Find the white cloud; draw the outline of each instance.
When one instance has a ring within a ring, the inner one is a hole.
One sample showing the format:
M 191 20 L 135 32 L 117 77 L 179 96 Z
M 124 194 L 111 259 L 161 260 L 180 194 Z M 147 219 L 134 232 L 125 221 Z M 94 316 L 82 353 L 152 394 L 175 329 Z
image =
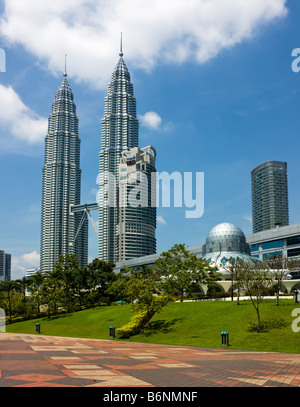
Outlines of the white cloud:
M 286 15 L 285 0 L 154 0 L 150 1 L 142 0 L 65 0 L 38 1 L 34 0 L 5 0 L 5 12 L 0 24 L 0 34 L 11 44 L 19 43 L 46 65 L 54 73 L 63 72 L 64 54 L 68 53 L 68 71 L 73 78 L 100 87 L 105 87 L 112 68 L 112 64 L 116 62 L 120 31 L 124 31 L 124 51 L 126 60 L 132 65 L 149 70 L 159 63 L 180 63 L 188 60 L 192 60 L 203 63 L 217 56 L 220 51 L 231 47 L 255 35 L 260 27 Z
M 160 116 L 155 112 L 153 111 L 149 111 L 151 112 L 148 112 L 143 115 L 139 115 L 138 117 L 142 125 L 143 126 L 144 126 L 151 129 L 158 129 L 160 126 L 162 122 L 162 120 Z
M 22 101 L 18 95 L 11 86 L 5 86 L 0 84 L 0 127 L 1 131 L 0 136 L 0 141 L 2 145 L 6 146 L 11 144 L 11 137 L 31 143 L 39 142 L 43 140 L 47 131 L 47 120 L 39 116 L 29 109 Z
M 97 188 L 93 187 L 90 192 L 90 194 L 96 197 L 99 190 Z
M 167 223 L 163 217 L 159 215 L 158 217 L 157 215 L 157 222 L 161 224 L 166 224 Z
M 25 276 L 25 273 L 26 269 L 24 266 L 20 264 L 20 259 L 17 257 L 12 256 L 11 261 L 11 279 L 13 280 L 20 279 Z
M 35 250 L 30 253 L 22 255 L 21 258 L 22 263 L 27 267 L 39 267 L 40 261 L 40 256 Z
M 19 257 L 16 257 L 12 256 L 11 265 L 11 270 L 12 278 L 13 280 L 22 278 L 25 274 L 27 269 L 38 267 L 39 267 L 40 263 L 40 255 L 35 250 L 30 253 L 28 253 L 24 254 Z
M 244 215 L 243 218 L 244 219 L 252 225 L 252 217 L 249 215 Z

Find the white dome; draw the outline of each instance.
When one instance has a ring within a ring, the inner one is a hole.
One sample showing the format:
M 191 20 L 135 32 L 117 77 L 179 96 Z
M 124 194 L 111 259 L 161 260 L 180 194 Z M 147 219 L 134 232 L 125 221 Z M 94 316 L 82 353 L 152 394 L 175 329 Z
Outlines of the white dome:
M 207 237 L 210 238 L 215 237 L 234 236 L 239 236 L 245 239 L 245 236 L 241 229 L 233 224 L 226 222 L 219 224 L 212 228 Z
M 229 274 L 224 268 L 230 259 L 254 263 L 258 260 L 250 256 L 250 248 L 246 241 L 245 235 L 240 228 L 230 223 L 224 222 L 226 223 L 221 223 L 212 228 L 207 237 L 204 252 L 205 253 L 204 258 L 210 263 L 216 265 L 222 274 Z
M 207 256 L 210 253 L 233 252 L 250 254 L 249 246 L 246 242 L 246 239 L 244 234 L 240 228 L 230 223 L 225 222 L 219 224 L 212 228 L 208 235 L 206 239 L 205 252 Z

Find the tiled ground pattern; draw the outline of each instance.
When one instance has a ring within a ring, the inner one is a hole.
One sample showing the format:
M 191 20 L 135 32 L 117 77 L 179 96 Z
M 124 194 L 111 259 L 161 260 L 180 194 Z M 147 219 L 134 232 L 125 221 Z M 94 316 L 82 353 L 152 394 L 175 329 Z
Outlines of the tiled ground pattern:
M 227 348 L 217 349 L 159 345 L 99 340 L 16 334 L 0 333 L 0 387 L 164 387 L 286 387 L 300 387 L 300 355 L 294 354 L 243 351 L 231 350 Z

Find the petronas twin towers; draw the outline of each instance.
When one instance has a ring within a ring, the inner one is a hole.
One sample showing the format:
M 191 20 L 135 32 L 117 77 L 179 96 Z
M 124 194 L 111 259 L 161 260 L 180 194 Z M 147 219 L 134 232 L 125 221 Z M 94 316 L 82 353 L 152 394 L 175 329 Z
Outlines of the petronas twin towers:
M 155 229 L 156 225 L 156 208 L 151 205 L 152 192 L 155 188 L 151 187 L 150 174 L 155 171 L 155 149 L 151 146 L 140 149 L 138 145 L 139 124 L 136 115 L 136 104 L 129 72 L 123 59 L 123 54 L 121 49 L 119 61 L 113 72 L 105 102 L 104 117 L 102 121 L 98 202 L 99 218 L 99 258 L 106 261 L 116 262 L 155 253 L 156 249 Z M 45 161 L 43 169 L 42 194 L 41 247 L 41 272 L 52 271 L 53 267 L 61 254 L 69 253 L 77 256 L 82 267 L 88 263 L 88 224 L 82 213 L 71 211 L 72 206 L 80 204 L 81 179 L 80 158 L 80 141 L 78 133 L 78 120 L 72 91 L 67 80 L 67 74 L 64 73 L 63 80 L 56 93 L 48 123 L 48 130 L 45 141 Z M 139 191 L 140 179 L 144 173 L 149 181 L 146 197 L 146 204 L 129 208 L 120 205 L 121 195 L 133 194 L 133 188 Z M 122 194 L 120 188 L 120 167 L 122 172 Z M 108 200 L 108 195 L 114 199 Z
M 67 80 L 67 76 L 65 72 L 63 80 L 56 93 L 48 123 L 48 130 L 45 142 L 45 160 L 43 169 L 42 200 L 41 243 L 41 271 L 52 271 L 54 263 L 58 260 L 61 254 L 69 253 L 77 256 L 83 267 L 87 262 L 87 241 L 88 235 L 87 222 L 75 241 L 75 236 L 80 220 L 79 214 L 70 214 L 70 206 L 80 204 L 81 180 L 80 157 L 80 140 L 78 136 L 78 121 L 75 104 L 73 100 L 73 94 Z

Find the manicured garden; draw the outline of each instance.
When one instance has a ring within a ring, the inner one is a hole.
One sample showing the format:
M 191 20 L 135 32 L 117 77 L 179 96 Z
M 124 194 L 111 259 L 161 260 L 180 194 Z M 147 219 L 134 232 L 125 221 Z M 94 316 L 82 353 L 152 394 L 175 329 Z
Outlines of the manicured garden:
M 281 352 L 300 353 L 300 332 L 293 332 L 292 323 L 296 317 L 292 315 L 292 311 L 298 306 L 300 315 L 300 306 L 290 299 L 280 299 L 280 305 L 276 306 L 275 300 L 264 299 L 260 305 L 260 309 L 263 332 L 251 331 L 251 326 L 256 324 L 256 312 L 250 301 L 241 301 L 239 306 L 235 301 L 209 301 L 175 302 L 170 303 L 159 313 L 155 314 L 148 327 L 139 335 L 131 336 L 128 340 L 132 342 L 154 343 L 221 348 L 221 331 L 229 331 L 229 344 L 231 349 L 237 349 Z M 63 314 L 48 318 L 47 317 L 8 324 L 5 328 L 7 332 L 35 334 L 36 330 L 36 323 L 40 323 L 40 334 L 58 336 L 66 336 L 105 339 L 109 339 L 109 326 L 120 327 L 128 322 L 134 314 L 130 305 L 112 305 Z

